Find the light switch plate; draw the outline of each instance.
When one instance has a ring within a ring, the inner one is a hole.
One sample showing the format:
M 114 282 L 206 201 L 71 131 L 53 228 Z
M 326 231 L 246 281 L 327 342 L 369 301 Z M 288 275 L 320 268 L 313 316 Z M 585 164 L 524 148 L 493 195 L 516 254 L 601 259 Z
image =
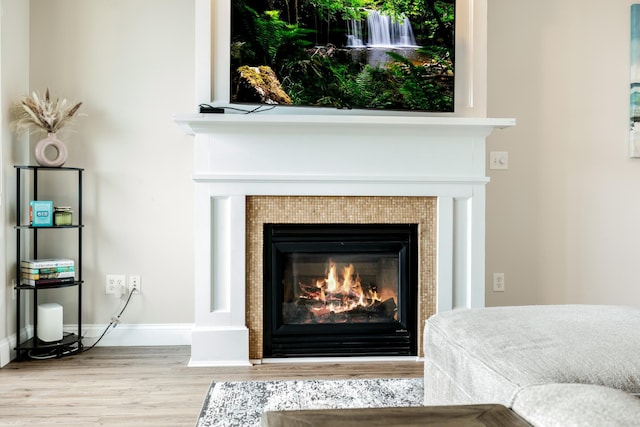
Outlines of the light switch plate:
M 508 170 L 508 152 L 500 151 L 490 151 L 490 157 L 489 168 L 492 170 Z

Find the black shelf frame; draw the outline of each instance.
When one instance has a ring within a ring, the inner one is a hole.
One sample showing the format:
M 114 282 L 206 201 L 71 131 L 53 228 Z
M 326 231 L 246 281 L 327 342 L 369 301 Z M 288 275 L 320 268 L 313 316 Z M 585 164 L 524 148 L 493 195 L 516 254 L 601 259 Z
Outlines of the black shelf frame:
M 82 178 L 83 168 L 71 167 L 48 167 L 28 165 L 16 165 L 16 226 L 16 273 L 17 281 L 14 288 L 16 292 L 16 359 L 21 360 L 29 356 L 31 352 L 49 352 L 56 357 L 60 357 L 77 353 L 83 351 L 82 336 L 82 288 L 84 282 L 82 278 L 82 232 L 84 227 L 82 219 Z M 71 225 L 42 227 L 36 227 L 22 223 L 23 215 L 22 175 L 32 173 L 31 193 L 31 200 L 38 200 L 38 185 L 39 173 L 43 171 L 60 171 L 77 174 L 77 215 L 75 219 L 76 223 Z M 31 286 L 22 284 L 22 274 L 21 267 L 23 239 L 28 239 L 27 233 L 31 235 L 31 251 L 33 258 L 38 258 L 38 235 L 51 230 L 77 230 L 77 244 L 76 281 L 65 283 Z M 38 319 L 37 312 L 39 292 L 70 287 L 77 287 L 77 333 L 63 333 L 62 340 L 51 342 L 43 342 L 37 338 L 37 331 Z M 21 326 L 27 323 L 26 316 L 22 316 L 22 292 L 33 292 L 33 300 L 31 304 L 33 320 L 33 337 L 21 342 L 20 337 Z

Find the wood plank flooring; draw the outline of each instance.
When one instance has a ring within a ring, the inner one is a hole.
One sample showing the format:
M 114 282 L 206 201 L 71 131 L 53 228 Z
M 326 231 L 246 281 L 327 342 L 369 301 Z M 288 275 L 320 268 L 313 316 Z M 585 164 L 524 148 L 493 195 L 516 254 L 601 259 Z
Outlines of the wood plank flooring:
M 59 359 L 18 362 L 13 362 L 0 370 L 0 426 L 194 426 L 210 383 L 218 381 L 329 378 L 422 377 L 423 364 L 416 362 L 392 362 L 327 364 L 265 364 L 248 367 L 205 368 L 187 367 L 190 355 L 190 346 L 173 347 L 97 347 L 84 353 Z

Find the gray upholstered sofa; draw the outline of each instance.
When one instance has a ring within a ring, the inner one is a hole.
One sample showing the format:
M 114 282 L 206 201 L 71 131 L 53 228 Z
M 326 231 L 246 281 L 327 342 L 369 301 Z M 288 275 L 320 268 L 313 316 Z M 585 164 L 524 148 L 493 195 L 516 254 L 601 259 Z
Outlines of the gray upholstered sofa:
M 437 314 L 427 320 L 424 335 L 425 367 L 425 405 L 440 405 L 498 403 L 511 408 L 534 426 L 640 426 L 640 309 L 616 306 L 578 305 L 502 307 L 450 311 Z

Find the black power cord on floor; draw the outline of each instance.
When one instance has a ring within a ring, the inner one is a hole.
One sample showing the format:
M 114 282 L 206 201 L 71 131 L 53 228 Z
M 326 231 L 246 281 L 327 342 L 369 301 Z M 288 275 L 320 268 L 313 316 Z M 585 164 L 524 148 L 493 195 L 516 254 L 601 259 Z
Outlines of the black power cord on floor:
M 131 290 L 127 299 L 120 313 L 116 316 L 112 317 L 111 321 L 100 336 L 96 342 L 89 347 L 83 349 L 81 342 L 68 345 L 61 349 L 58 347 L 44 352 L 40 351 L 32 350 L 27 353 L 30 359 L 43 360 L 57 358 L 81 352 L 85 352 L 90 350 L 95 347 L 106 334 L 112 326 L 115 328 L 119 322 L 121 317 L 128 305 L 135 290 Z M 71 333 L 67 333 L 66 336 L 71 335 Z
M 27 354 L 29 358 L 37 360 L 44 360 L 57 358 L 73 354 L 79 352 L 79 343 L 75 343 L 67 346 L 51 348 L 46 350 L 29 350 Z M 68 332 L 63 334 L 66 336 L 73 335 L 72 333 Z
M 96 342 L 89 347 L 85 348 L 82 347 L 81 343 L 75 343 L 65 347 L 61 350 L 58 348 L 45 352 L 37 352 L 33 350 L 28 352 L 28 356 L 33 359 L 39 360 L 43 360 L 57 358 L 77 353 L 81 351 L 85 352 L 95 347 L 106 334 L 112 325 L 115 328 L 119 322 L 120 318 L 124 312 L 128 305 L 134 292 L 135 291 L 131 290 L 123 308 L 117 316 L 112 317 L 111 321 L 100 336 Z
M 119 314 L 111 319 L 111 321 L 100 336 L 97 341 L 90 346 L 82 350 L 85 352 L 90 350 L 94 348 L 101 340 L 113 325 L 114 330 L 119 322 L 121 317 L 128 305 L 134 293 L 133 288 L 130 292 L 125 304 Z

